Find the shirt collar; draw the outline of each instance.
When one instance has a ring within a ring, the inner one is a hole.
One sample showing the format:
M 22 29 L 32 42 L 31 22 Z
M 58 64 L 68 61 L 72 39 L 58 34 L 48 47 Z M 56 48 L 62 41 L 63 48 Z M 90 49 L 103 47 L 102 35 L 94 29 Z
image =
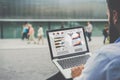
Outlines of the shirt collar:
M 116 43 L 120 42 L 120 37 L 114 42 L 115 43 Z

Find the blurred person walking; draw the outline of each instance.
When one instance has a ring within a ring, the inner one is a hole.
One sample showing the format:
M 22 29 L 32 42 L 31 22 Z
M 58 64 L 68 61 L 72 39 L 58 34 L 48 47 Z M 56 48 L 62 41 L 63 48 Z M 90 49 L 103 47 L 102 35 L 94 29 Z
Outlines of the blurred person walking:
M 86 36 L 88 37 L 89 41 L 93 40 L 91 39 L 93 27 L 91 23 L 89 22 L 87 22 L 86 31 Z
M 31 24 L 27 24 L 29 29 L 28 35 L 29 37 L 28 44 L 32 42 L 30 41 L 33 41 L 35 45 L 36 43 L 34 35 L 34 29 Z
M 109 34 L 109 29 L 107 24 L 106 24 L 102 32 L 103 32 L 104 40 L 103 39 L 103 44 L 106 44 L 107 42 L 107 41 Z
M 44 43 L 44 39 L 43 35 L 44 35 L 42 26 L 40 24 L 40 28 L 39 26 L 37 37 L 38 35 L 38 45 L 41 39 L 42 43 L 43 45 Z
M 23 25 L 22 36 L 22 40 L 24 40 L 24 38 L 28 39 L 28 36 L 27 35 L 29 31 L 28 30 L 27 22 L 26 21 Z

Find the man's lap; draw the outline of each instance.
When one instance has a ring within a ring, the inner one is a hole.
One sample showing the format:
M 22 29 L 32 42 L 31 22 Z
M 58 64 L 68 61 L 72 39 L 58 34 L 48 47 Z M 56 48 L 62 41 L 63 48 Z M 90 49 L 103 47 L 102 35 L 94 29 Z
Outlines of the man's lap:
M 65 79 L 63 75 L 59 72 L 47 79 L 48 80 L 73 80 L 71 79 Z

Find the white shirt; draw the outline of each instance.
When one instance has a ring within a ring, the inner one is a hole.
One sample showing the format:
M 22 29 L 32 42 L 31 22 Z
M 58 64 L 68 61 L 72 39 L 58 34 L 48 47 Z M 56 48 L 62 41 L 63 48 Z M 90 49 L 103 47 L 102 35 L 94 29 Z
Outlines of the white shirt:
M 38 34 L 36 35 L 41 36 L 45 33 L 43 33 L 43 28 L 41 26 L 38 30 Z
M 93 27 L 92 24 L 88 24 L 87 28 L 86 26 L 86 31 L 88 32 L 92 32 Z

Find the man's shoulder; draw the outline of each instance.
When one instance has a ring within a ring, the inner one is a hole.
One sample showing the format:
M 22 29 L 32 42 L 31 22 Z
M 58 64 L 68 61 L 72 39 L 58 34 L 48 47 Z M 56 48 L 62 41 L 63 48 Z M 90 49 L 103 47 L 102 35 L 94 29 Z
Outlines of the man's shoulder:
M 120 56 L 120 43 L 112 43 L 114 44 L 110 44 L 105 46 L 99 50 L 99 54 L 102 55 L 106 56 L 107 58 L 112 59 L 118 56 Z

